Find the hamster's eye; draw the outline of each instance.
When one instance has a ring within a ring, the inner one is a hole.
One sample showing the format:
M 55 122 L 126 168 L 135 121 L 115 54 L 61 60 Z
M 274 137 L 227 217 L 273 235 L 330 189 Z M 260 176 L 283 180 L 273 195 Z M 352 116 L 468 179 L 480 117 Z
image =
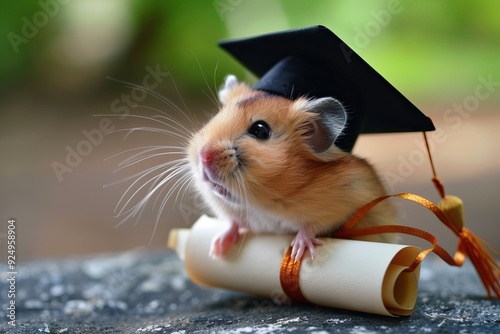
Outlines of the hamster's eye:
M 250 135 L 260 140 L 266 140 L 270 138 L 271 134 L 271 129 L 269 125 L 265 122 L 261 120 L 255 122 L 251 125 L 247 131 Z

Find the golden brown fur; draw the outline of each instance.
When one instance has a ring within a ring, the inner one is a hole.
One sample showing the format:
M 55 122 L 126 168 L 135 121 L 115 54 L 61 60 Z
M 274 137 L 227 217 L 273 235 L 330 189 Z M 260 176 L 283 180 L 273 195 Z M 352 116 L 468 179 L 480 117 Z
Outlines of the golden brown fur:
M 317 153 L 306 143 L 311 130 L 311 122 L 318 115 L 304 110 L 309 100 L 302 98 L 294 101 L 252 90 L 241 83 L 227 92 L 222 109 L 210 122 L 193 137 L 188 152 L 197 187 L 216 214 L 247 227 L 256 232 L 290 233 L 299 231 L 306 223 L 315 235 L 323 235 L 337 229 L 362 205 L 384 194 L 384 189 L 372 166 L 363 159 L 342 151 L 333 145 L 324 152 Z M 203 181 L 200 169 L 200 151 L 208 148 L 215 153 L 215 164 L 219 179 L 230 194 L 227 198 L 221 198 Z M 375 207 L 357 226 L 396 224 L 396 217 L 390 204 L 383 202 Z M 272 128 L 272 138 L 262 141 L 248 135 L 247 130 L 255 120 L 265 120 Z M 390 241 L 390 236 L 380 235 L 366 239 L 384 241 Z

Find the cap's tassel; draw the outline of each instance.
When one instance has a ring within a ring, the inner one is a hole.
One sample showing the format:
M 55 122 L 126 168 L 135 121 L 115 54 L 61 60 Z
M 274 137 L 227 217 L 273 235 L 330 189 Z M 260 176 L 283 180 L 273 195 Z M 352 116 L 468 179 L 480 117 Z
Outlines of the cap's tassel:
M 464 227 L 463 220 L 463 206 L 462 200 L 458 197 L 449 195 L 445 195 L 438 206 L 448 218 L 458 232 L 459 238 L 459 242 L 457 250 L 454 257 L 455 262 L 459 265 L 462 265 L 467 255 L 476 269 L 489 298 L 494 296 L 500 299 L 500 266 L 490 254 L 484 246 L 483 241 L 468 229 Z
M 450 195 L 444 195 L 442 199 L 438 204 L 438 206 L 445 214 L 457 230 L 459 231 L 464 227 L 463 218 L 463 202 L 459 197 Z
M 476 269 L 489 298 L 494 296 L 500 299 L 500 269 L 499 265 L 491 255 L 485 248 L 482 240 L 469 230 L 467 228 L 463 227 L 460 233 L 460 238 L 458 248 L 454 258 L 456 262 L 458 254 L 463 254 L 462 257 L 468 256 Z
M 493 296 L 500 299 L 500 266 L 495 260 L 484 246 L 484 242 L 468 229 L 464 227 L 463 210 L 463 201 L 458 197 L 445 194 L 444 186 L 436 175 L 425 132 L 424 137 L 426 143 L 430 161 L 433 172 L 433 182 L 442 199 L 437 205 L 447 217 L 452 224 L 456 233 L 459 237 L 458 247 L 454 257 L 456 263 L 461 267 L 467 255 L 477 271 L 489 298 Z M 490 248 L 498 257 L 498 254 L 490 247 Z

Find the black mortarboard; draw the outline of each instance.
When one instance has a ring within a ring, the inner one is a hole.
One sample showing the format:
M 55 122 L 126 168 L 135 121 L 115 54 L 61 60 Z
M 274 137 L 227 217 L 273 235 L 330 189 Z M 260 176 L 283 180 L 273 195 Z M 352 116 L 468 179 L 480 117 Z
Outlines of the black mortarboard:
M 342 102 L 348 112 L 347 127 L 334 144 L 346 151 L 351 151 L 359 133 L 374 133 L 430 131 L 435 129 L 431 120 L 427 117 L 338 37 L 323 25 L 305 28 L 274 33 L 231 41 L 223 41 L 219 45 L 237 59 L 260 79 L 253 88 L 292 99 L 302 96 L 313 97 L 333 97 Z

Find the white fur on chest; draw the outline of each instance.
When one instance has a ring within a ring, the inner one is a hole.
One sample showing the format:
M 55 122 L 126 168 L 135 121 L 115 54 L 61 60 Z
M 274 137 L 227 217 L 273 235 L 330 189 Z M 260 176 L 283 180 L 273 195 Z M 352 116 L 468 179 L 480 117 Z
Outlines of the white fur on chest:
M 302 225 L 300 222 L 289 221 L 284 219 L 265 212 L 265 211 L 247 206 L 243 206 L 224 203 L 221 206 L 220 203 L 213 203 L 212 207 L 219 218 L 227 219 L 238 223 L 242 227 L 248 228 L 250 230 L 255 233 L 289 234 L 298 232 Z

